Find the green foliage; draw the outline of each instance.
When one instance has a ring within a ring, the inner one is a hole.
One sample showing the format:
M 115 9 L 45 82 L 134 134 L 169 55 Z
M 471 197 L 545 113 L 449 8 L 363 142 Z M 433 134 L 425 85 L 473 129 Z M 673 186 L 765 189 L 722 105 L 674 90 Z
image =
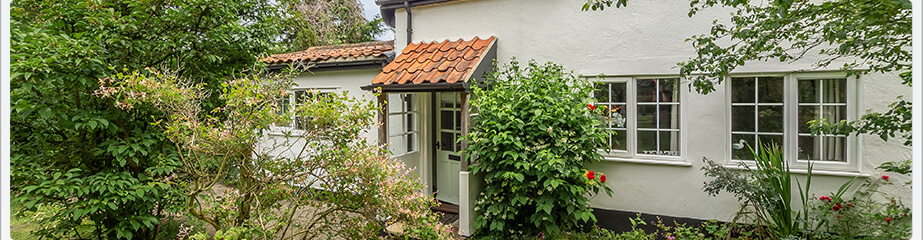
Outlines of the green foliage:
M 366 19 L 363 14 L 362 3 L 357 0 L 284 0 L 279 2 L 284 12 L 278 21 L 282 29 L 281 40 L 273 51 L 279 53 L 285 52 L 302 51 L 312 46 L 333 45 L 374 41 L 375 37 L 383 33 L 386 29 L 380 17 L 370 20 Z
M 878 180 L 871 180 L 863 182 L 860 189 L 850 196 L 846 195 L 854 185 L 858 177 L 853 178 L 843 183 L 838 190 L 828 196 L 814 197 L 809 196 L 812 173 L 809 165 L 806 183 L 803 190 L 801 183 L 797 184 L 804 208 L 800 210 L 794 209 L 791 204 L 791 172 L 777 147 L 766 147 L 756 154 L 756 169 L 749 169 L 749 176 L 744 176 L 710 160 L 705 159 L 707 166 L 703 168 L 706 175 L 715 179 L 706 183 L 704 190 L 711 195 L 715 195 L 722 191 L 734 193 L 743 204 L 736 220 L 745 215 L 755 215 L 754 222 L 771 230 L 764 233 L 758 228 L 754 231 L 758 236 L 775 239 L 795 238 L 824 239 L 903 239 L 909 237 L 910 227 L 908 214 L 910 210 L 899 201 L 879 190 L 881 186 L 892 184 L 887 175 Z M 898 172 L 909 173 L 905 168 L 895 167 Z M 894 166 L 882 165 L 882 169 L 890 169 Z M 883 205 L 881 199 L 888 199 Z
M 911 109 L 912 103 L 902 99 L 902 96 L 898 96 L 898 101 L 888 105 L 892 108 L 885 113 L 873 112 L 869 111 L 858 120 L 854 121 L 848 121 L 844 120 L 834 123 L 830 123 L 824 119 L 808 121 L 811 126 L 812 135 L 816 135 L 828 133 L 833 134 L 874 134 L 879 136 L 882 140 L 886 141 L 900 133 L 905 140 L 903 144 L 910 147 L 912 140 L 911 127 L 912 113 Z
M 818 223 L 818 228 L 828 233 L 837 233 L 835 234 L 824 234 L 826 238 L 833 239 L 909 239 L 911 227 L 910 220 L 911 216 L 909 207 L 904 206 L 902 202 L 879 189 L 884 186 L 894 185 L 886 174 L 879 178 L 864 181 L 858 190 L 851 196 L 845 196 L 842 189 L 849 186 L 844 185 L 841 190 L 828 196 L 823 196 L 813 199 L 808 206 L 814 211 L 813 219 Z M 883 204 L 882 199 L 887 200 Z
M 602 118 L 588 109 L 587 102 L 594 102 L 588 95 L 594 89 L 591 83 L 574 77 L 561 66 L 550 63 L 540 65 L 533 60 L 526 66 L 522 66 L 514 59 L 504 70 L 495 72 L 484 82 L 486 88 L 473 87 L 472 106 L 478 110 L 478 117 L 472 119 L 472 132 L 464 138 L 469 141 L 468 155 L 474 156 L 475 161 L 469 168 L 476 174 L 484 174 L 486 184 L 477 203 L 474 235 L 478 237 L 504 239 L 515 236 L 534 236 L 540 232 L 553 233 L 577 227 L 584 223 L 595 222 L 595 217 L 587 203 L 587 193 L 595 193 L 602 189 L 611 195 L 611 191 L 602 180 L 604 175 L 583 169 L 584 164 L 601 160 L 602 156 L 597 151 L 606 141 L 606 132 L 600 127 Z
M 822 58 L 814 64 L 818 67 L 825 67 L 838 62 L 843 62 L 842 70 L 851 75 L 866 72 L 898 72 L 905 85 L 911 86 L 911 0 L 837 0 L 825 1 L 791 0 L 761 2 L 757 5 L 745 0 L 691 0 L 689 13 L 690 17 L 704 9 L 717 6 L 733 8 L 729 24 L 720 23 L 716 20 L 709 33 L 689 37 L 687 41 L 692 42 L 697 55 L 689 60 L 678 64 L 680 77 L 692 79 L 690 84 L 703 94 L 711 92 L 734 70 L 748 62 L 777 60 L 781 62 L 794 62 L 811 55 L 818 55 Z M 877 135 L 885 140 L 899 133 L 907 139 L 904 144 L 910 146 L 911 104 L 899 98 L 887 113 L 869 112 L 856 121 L 831 123 L 821 120 L 812 122 L 812 132 L 841 134 L 862 133 Z M 627 0 L 587 0 L 582 10 L 602 10 L 615 2 L 617 7 L 627 6 Z
M 273 239 L 337 237 L 348 239 L 378 238 L 385 225 L 399 222 L 408 227 L 409 236 L 427 239 L 444 239 L 449 235 L 448 226 L 441 224 L 428 208 L 436 204 L 432 197 L 421 194 L 422 185 L 399 160 L 386 158 L 383 147 L 366 142 L 362 136 L 372 124 L 376 109 L 371 101 L 348 97 L 347 93 L 325 95 L 309 94 L 300 105 L 286 107 L 278 100 L 287 96 L 294 72 L 275 74 L 256 72 L 223 83 L 219 98 L 225 105 L 202 115 L 201 105 L 211 94 L 203 85 L 194 83 L 173 73 L 149 69 L 147 74 L 136 71 L 117 74 L 114 79 L 104 81 L 99 91 L 102 97 L 116 99 L 116 105 L 127 110 L 145 106 L 155 107 L 166 115 L 165 119 L 152 123 L 163 129 L 166 136 L 176 144 L 180 154 L 181 169 L 189 175 L 184 178 L 183 190 L 188 197 L 184 210 L 193 217 L 210 225 L 216 230 L 215 239 L 261 238 Z M 304 126 L 313 126 L 310 130 L 287 130 L 279 137 L 269 135 L 273 126 L 285 125 L 294 116 L 311 116 L 299 119 Z M 236 175 L 230 188 L 222 192 L 215 191 L 214 186 L 229 177 L 232 172 Z M 204 233 L 193 237 L 207 238 Z M 224 120 L 212 115 L 222 114 Z
M 183 74 L 194 78 L 222 76 L 230 69 L 252 64 L 255 55 L 267 49 L 266 38 L 274 27 L 263 24 L 268 10 L 264 1 L 253 0 L 229 1 L 203 1 L 18 1 L 11 6 L 11 167 L 13 200 L 23 202 L 25 210 L 32 211 L 45 206 L 66 209 L 56 213 L 54 224 L 40 235 L 55 239 L 79 235 L 73 229 L 92 224 L 96 231 L 86 238 L 151 238 L 161 217 L 179 210 L 176 203 L 185 201 L 165 179 L 173 173 L 178 164 L 176 151 L 157 128 L 139 120 L 155 113 L 155 109 L 145 108 L 132 113 L 119 111 L 110 101 L 92 96 L 99 86 L 98 80 L 113 73 L 109 65 L 136 69 L 164 65 L 184 69 Z
M 704 186 L 704 191 L 710 195 L 715 196 L 722 191 L 733 193 L 743 203 L 737 218 L 752 214 L 757 223 L 766 226 L 770 230 L 767 236 L 776 239 L 799 235 L 803 232 L 813 230 L 812 224 L 808 221 L 809 209 L 796 210 L 793 206 L 792 197 L 793 188 L 792 175 L 787 161 L 783 160 L 781 148 L 774 144 L 768 144 L 761 148 L 751 150 L 754 156 L 756 168 L 752 169 L 746 165 L 749 175 L 743 176 L 715 162 L 705 159 L 707 166 L 703 167 L 706 176 L 715 178 Z M 810 191 L 812 172 L 809 164 L 806 183 L 802 185 L 796 178 L 796 184 L 803 206 L 806 206 L 810 198 Z M 852 180 L 844 184 L 840 191 L 844 191 L 852 184 Z

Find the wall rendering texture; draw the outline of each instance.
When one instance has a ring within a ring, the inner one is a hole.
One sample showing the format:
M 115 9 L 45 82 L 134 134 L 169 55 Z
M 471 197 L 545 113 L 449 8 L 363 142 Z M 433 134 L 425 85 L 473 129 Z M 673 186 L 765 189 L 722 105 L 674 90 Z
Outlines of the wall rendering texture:
M 703 11 L 691 18 L 687 16 L 688 2 L 679 0 L 632 2 L 629 7 L 598 12 L 582 12 L 583 0 L 550 1 L 465 0 L 413 8 L 413 42 L 463 39 L 497 37 L 497 60 L 502 64 L 515 57 L 521 61 L 535 59 L 540 62 L 552 61 L 568 68 L 583 76 L 593 77 L 600 75 L 623 77 L 678 76 L 676 64 L 695 55 L 693 47 L 684 40 L 690 36 L 709 32 L 713 19 L 728 19 L 728 9 L 713 8 Z M 711 198 L 701 190 L 705 178 L 700 169 L 703 165 L 702 157 L 729 164 L 728 96 L 725 84 L 719 85 L 716 92 L 704 95 L 689 90 L 687 84 L 681 84 L 683 151 L 680 161 L 661 163 L 647 159 L 611 159 L 588 167 L 592 170 L 608 174 L 610 187 L 615 191 L 611 198 L 603 194 L 592 199 L 592 205 L 602 208 L 706 219 L 730 220 L 739 205 L 733 196 L 726 194 Z M 852 160 L 858 163 L 852 171 L 835 172 L 831 175 L 817 176 L 812 190 L 819 196 L 833 191 L 850 177 L 835 174 L 853 175 L 860 174 L 874 181 L 883 173 L 875 167 L 884 162 L 910 159 L 911 150 L 901 145 L 901 138 L 885 142 L 875 136 L 861 135 L 855 138 L 855 156 Z M 861 76 L 855 81 L 854 118 L 869 110 L 882 111 L 899 95 L 911 97 L 910 88 L 903 86 L 895 74 L 871 74 Z M 776 61 L 748 63 L 734 74 L 785 74 L 803 72 L 830 72 L 838 69 L 819 69 L 812 65 L 820 58 L 809 56 L 796 63 L 781 63 Z M 396 13 L 396 50 L 406 46 L 406 12 L 399 8 Z M 899 185 L 884 190 L 910 204 L 909 188 L 898 186 L 911 179 L 895 176 L 890 179 Z

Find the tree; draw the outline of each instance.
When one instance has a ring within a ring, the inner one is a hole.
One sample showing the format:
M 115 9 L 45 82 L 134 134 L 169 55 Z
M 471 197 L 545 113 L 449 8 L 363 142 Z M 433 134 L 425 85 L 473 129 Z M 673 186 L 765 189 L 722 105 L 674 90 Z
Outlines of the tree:
M 357 0 L 282 0 L 280 5 L 284 12 L 279 22 L 282 28 L 281 40 L 274 52 L 284 52 L 301 51 L 313 46 L 345 44 L 373 41 L 379 35 L 385 31 L 384 26 L 380 17 L 370 20 L 365 19 L 363 15 L 362 3 Z
M 168 215 L 180 211 L 179 204 L 186 202 L 169 179 L 179 165 L 177 151 L 160 130 L 144 121 L 152 115 L 159 115 L 154 108 L 143 107 L 134 112 L 120 111 L 110 100 L 93 97 L 101 79 L 113 75 L 119 68 L 142 69 L 148 67 L 169 66 L 181 70 L 179 74 L 192 79 L 208 79 L 210 88 L 229 72 L 254 64 L 255 56 L 268 50 L 276 29 L 269 21 L 276 12 L 268 0 L 131 1 L 127 0 L 69 1 L 17 1 L 11 8 L 11 165 L 13 200 L 22 203 L 23 211 L 31 211 L 43 206 L 60 209 L 47 218 L 51 221 L 36 233 L 47 238 L 152 238 L 157 228 Z M 206 102 L 205 110 L 220 105 L 216 98 Z
M 819 54 L 825 57 L 815 64 L 819 67 L 825 67 L 839 60 L 847 61 L 841 68 L 849 74 L 899 72 L 904 84 L 911 86 L 911 2 L 907 0 L 834 0 L 821 2 L 804 0 L 775 0 L 753 5 L 748 0 L 692 0 L 690 4 L 689 17 L 708 7 L 721 6 L 734 8 L 729 25 L 715 23 L 709 33 L 689 38 L 696 50 L 697 56 L 685 62 L 678 63 L 681 77 L 690 78 L 697 91 L 706 94 L 714 90 L 714 85 L 719 83 L 736 68 L 749 62 L 775 60 L 786 62 L 798 61 L 807 54 Z M 911 144 L 911 103 L 898 96 L 897 101 L 890 105 L 891 109 L 885 112 L 869 112 L 855 121 L 845 121 L 830 123 L 822 119 L 813 121 L 813 133 L 859 134 L 864 133 L 877 135 L 885 141 L 898 134 L 907 139 L 903 145 Z M 602 10 L 613 5 L 623 7 L 627 5 L 627 0 L 587 0 L 582 10 Z M 869 70 L 856 70 L 862 65 Z M 728 45 L 719 43 L 730 40 Z

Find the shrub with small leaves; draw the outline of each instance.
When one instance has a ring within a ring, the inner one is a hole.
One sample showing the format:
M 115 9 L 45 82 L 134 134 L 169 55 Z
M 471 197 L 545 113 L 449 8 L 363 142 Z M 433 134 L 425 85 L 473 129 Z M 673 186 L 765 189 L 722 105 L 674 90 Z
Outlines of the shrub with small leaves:
M 474 159 L 470 169 L 474 174 L 484 174 L 486 184 L 477 203 L 474 237 L 506 239 L 516 236 L 535 236 L 541 232 L 554 233 L 597 221 L 587 203 L 587 195 L 603 189 L 611 196 L 611 191 L 605 184 L 605 174 L 584 169 L 583 164 L 602 160 L 602 155 L 598 151 L 606 142 L 607 132 L 599 127 L 603 120 L 590 103 L 595 102 L 590 96 L 593 87 L 590 82 L 575 77 L 561 66 L 551 63 L 540 65 L 533 60 L 523 67 L 514 59 L 501 71 L 496 71 L 483 83 L 484 88 L 474 87 L 472 105 L 480 114 L 472 120 L 472 131 L 466 138 L 471 144 L 467 151 Z

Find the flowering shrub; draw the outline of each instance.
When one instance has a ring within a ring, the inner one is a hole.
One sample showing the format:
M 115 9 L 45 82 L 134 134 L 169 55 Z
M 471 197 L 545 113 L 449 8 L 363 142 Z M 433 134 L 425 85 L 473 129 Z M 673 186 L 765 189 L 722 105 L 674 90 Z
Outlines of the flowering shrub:
M 878 179 L 867 179 L 851 197 L 847 197 L 842 194 L 836 193 L 826 196 L 821 196 L 812 201 L 810 206 L 815 214 L 814 219 L 818 224 L 820 229 L 830 233 L 838 233 L 830 237 L 848 238 L 862 236 L 874 239 L 906 239 L 910 237 L 910 208 L 906 207 L 898 200 L 878 190 L 883 186 L 893 185 L 888 175 L 883 175 Z M 887 201 L 882 204 L 881 200 Z
M 380 232 L 388 224 L 400 221 L 406 225 L 410 237 L 429 239 L 446 239 L 449 235 L 448 226 L 440 224 L 429 209 L 436 201 L 421 193 L 422 186 L 401 162 L 387 158 L 382 147 L 366 142 L 362 135 L 371 125 L 376 110 L 371 102 L 347 97 L 346 93 L 323 96 L 308 94 L 310 99 L 286 112 L 278 99 L 285 97 L 292 83 L 290 75 L 252 74 L 223 83 L 220 98 L 225 105 L 203 114 L 201 100 L 211 95 L 203 87 L 171 74 L 148 69 L 148 73 L 121 73 L 113 78 L 102 79 L 98 95 L 115 98 L 118 106 L 127 110 L 140 105 L 152 105 L 167 115 L 167 120 L 153 123 L 160 126 L 181 152 L 182 171 L 186 173 L 186 177 L 164 180 L 182 186 L 189 197 L 184 209 L 189 215 L 208 224 L 216 230 L 215 239 L 239 239 L 335 238 L 358 239 L 383 238 Z M 286 133 L 284 140 L 272 141 L 268 134 L 269 126 L 289 123 L 294 114 L 306 117 L 299 120 L 311 130 Z M 235 187 L 223 193 L 216 193 L 212 188 L 217 182 L 230 180 Z M 236 178 L 229 178 L 230 172 L 237 173 Z
M 495 72 L 486 82 L 487 88 L 474 87 L 472 105 L 480 114 L 472 120 L 472 131 L 466 138 L 469 142 L 468 154 L 475 157 L 470 169 L 476 174 L 484 174 L 486 184 L 477 203 L 474 237 L 507 239 L 517 236 L 536 236 L 539 232 L 554 233 L 561 231 L 560 227 L 572 229 L 584 223 L 595 222 L 595 217 L 587 203 L 587 193 L 597 193 L 601 188 L 611 195 L 611 190 L 604 184 L 605 178 L 604 174 L 583 169 L 584 163 L 598 161 L 603 158 L 596 150 L 606 143 L 606 132 L 598 127 L 601 123 L 601 116 L 590 112 L 601 109 L 587 102 L 593 102 L 589 95 L 593 88 L 589 82 L 576 78 L 561 67 L 552 63 L 540 65 L 533 60 L 523 70 L 515 58 L 504 70 Z

